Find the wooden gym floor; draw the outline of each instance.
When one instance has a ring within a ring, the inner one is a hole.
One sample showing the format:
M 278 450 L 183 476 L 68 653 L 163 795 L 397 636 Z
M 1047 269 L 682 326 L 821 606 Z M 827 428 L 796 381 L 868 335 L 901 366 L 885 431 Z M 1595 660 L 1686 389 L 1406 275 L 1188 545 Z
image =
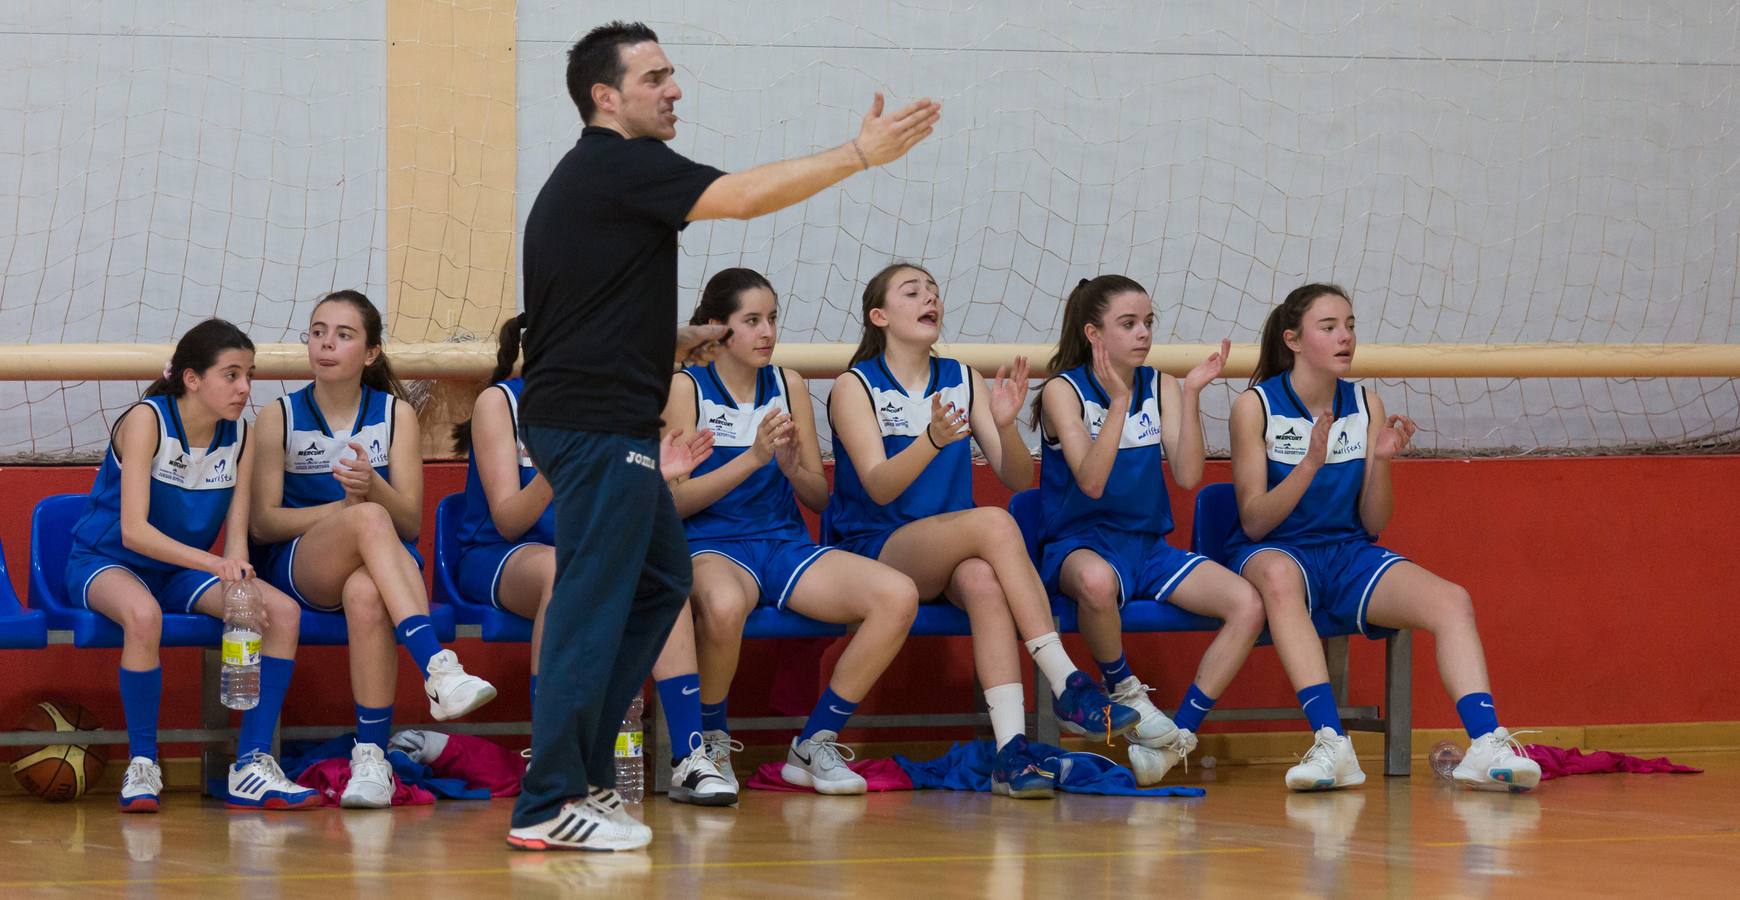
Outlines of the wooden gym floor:
M 1580 776 L 1550 782 L 1530 796 L 1462 792 L 1427 777 L 1369 780 L 1363 788 L 1329 794 L 1290 795 L 1276 766 L 1195 768 L 1179 782 L 1208 788 L 1202 799 L 1137 799 L 1073 796 L 1041 803 L 938 791 L 837 798 L 749 791 L 737 810 L 703 810 L 653 798 L 642 811 L 657 833 L 648 852 L 621 854 L 517 854 L 502 845 L 512 801 L 474 802 L 376 812 L 236 813 L 189 793 L 170 793 L 159 816 L 121 816 L 110 794 L 62 806 L 13 795 L 0 800 L 0 896 L 340 897 L 391 892 L 399 896 L 813 897 L 818 896 L 946 897 L 1385 896 L 1704 896 L 1726 894 L 1740 872 L 1740 753 L 1677 753 L 1675 760 L 1707 769 L 1704 775 Z

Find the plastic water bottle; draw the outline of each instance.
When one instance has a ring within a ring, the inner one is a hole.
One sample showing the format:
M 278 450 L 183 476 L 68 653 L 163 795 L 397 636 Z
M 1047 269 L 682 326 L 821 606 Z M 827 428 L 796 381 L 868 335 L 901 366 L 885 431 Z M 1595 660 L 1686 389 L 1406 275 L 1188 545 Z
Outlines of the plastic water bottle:
M 1430 766 L 1438 778 L 1447 781 L 1452 780 L 1452 773 L 1462 760 L 1464 753 L 1459 747 L 1450 741 L 1444 740 L 1436 744 L 1429 753 Z
M 644 785 L 645 769 L 643 755 L 643 731 L 642 718 L 644 707 L 642 698 L 637 695 L 631 703 L 621 724 L 615 747 L 616 777 L 616 790 L 626 803 L 641 803 L 644 798 Z
M 222 665 L 220 681 L 222 704 L 231 709 L 244 710 L 256 707 L 259 699 L 262 617 L 260 598 L 252 579 L 242 579 L 226 586 L 224 596 L 224 629 L 221 646 Z

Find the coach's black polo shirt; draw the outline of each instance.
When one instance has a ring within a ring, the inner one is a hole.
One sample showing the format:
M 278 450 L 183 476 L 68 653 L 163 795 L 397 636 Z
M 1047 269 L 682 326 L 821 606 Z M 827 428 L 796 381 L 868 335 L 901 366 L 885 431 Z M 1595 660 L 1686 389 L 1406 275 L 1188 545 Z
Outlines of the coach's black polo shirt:
M 656 438 L 672 372 L 677 316 L 677 235 L 698 198 L 724 172 L 688 160 L 655 138 L 626 139 L 610 128 L 586 127 L 575 147 L 563 157 L 539 193 L 527 219 L 523 248 L 524 292 L 527 317 L 524 345 L 525 395 L 520 419 L 527 424 Z

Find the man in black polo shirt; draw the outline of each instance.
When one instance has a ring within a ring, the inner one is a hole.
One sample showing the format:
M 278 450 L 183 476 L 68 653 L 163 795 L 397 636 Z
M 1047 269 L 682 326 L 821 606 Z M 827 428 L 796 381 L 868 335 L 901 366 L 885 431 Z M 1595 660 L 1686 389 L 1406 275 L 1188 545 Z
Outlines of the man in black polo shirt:
M 664 145 L 675 135 L 675 102 L 683 96 L 655 34 L 644 25 L 614 22 L 588 32 L 570 51 L 566 83 L 587 127 L 541 189 L 527 220 L 523 249 L 526 314 L 523 421 L 528 449 L 554 492 L 557 579 L 544 618 L 530 762 L 507 841 L 517 849 L 635 849 L 651 840 L 651 831 L 627 814 L 615 792 L 614 743 L 623 713 L 642 685 L 690 589 L 691 568 L 681 523 L 658 467 L 660 418 L 675 361 L 722 335 L 722 326 L 677 330 L 677 233 L 690 221 L 758 216 L 791 206 L 862 169 L 896 160 L 932 131 L 941 107 L 924 99 L 885 117 L 878 93 L 857 137 L 835 149 L 730 175 L 686 159 Z

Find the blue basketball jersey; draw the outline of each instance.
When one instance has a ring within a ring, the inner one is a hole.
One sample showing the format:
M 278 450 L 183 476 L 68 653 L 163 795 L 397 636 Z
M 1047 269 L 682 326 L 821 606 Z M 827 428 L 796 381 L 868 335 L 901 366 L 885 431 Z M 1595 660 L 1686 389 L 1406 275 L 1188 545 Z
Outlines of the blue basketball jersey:
M 823 519 L 823 542 L 828 544 L 888 533 L 907 523 L 930 516 L 974 507 L 969 440 L 960 440 L 945 446 L 899 496 L 887 505 L 877 504 L 866 492 L 843 442 L 836 441 L 835 491 Z M 974 387 L 968 367 L 954 359 L 931 358 L 929 382 L 921 395 L 910 395 L 894 376 L 881 356 L 854 365 L 844 377 L 856 377 L 864 386 L 878 423 L 885 455 L 891 458 L 917 440 L 926 440 L 925 431 L 931 421 L 931 398 L 939 395 L 942 403 L 971 411 Z
M 1164 456 L 1159 399 L 1159 373 L 1145 365 L 1134 370 L 1131 402 L 1122 426 L 1118 450 L 1101 496 L 1097 500 L 1082 493 L 1064 456 L 1061 443 L 1055 436 L 1043 435 L 1040 491 L 1045 515 L 1044 539 L 1051 540 L 1103 527 L 1163 537 L 1174 529 L 1162 465 Z M 1091 437 L 1098 437 L 1107 417 L 1110 400 L 1087 365 L 1057 375 L 1072 387 L 1079 398 L 1083 423 Z
M 211 548 L 228 515 L 248 431 L 244 422 L 219 420 L 209 447 L 190 448 L 174 397 L 160 395 L 145 398 L 133 407 L 148 407 L 155 416 L 158 432 L 156 448 L 149 460 L 128 460 L 127 465 L 151 465 L 149 523 L 176 541 L 203 551 Z M 161 567 L 168 565 L 124 547 L 121 531 L 121 465 L 112 441 L 90 492 L 88 506 L 73 527 L 74 547 L 130 566 Z
M 791 482 L 771 459 L 719 500 L 684 520 L 685 534 L 690 541 L 762 539 L 810 540 L 810 534 L 799 513 Z M 782 369 L 772 365 L 761 367 L 756 374 L 755 394 L 750 403 L 741 403 L 731 395 L 712 364 L 684 368 L 683 373 L 695 383 L 697 402 L 695 426 L 714 432 L 714 451 L 691 475 L 697 478 L 730 463 L 752 447 L 763 419 L 777 413 L 789 413 L 793 399 L 788 396 Z
M 459 523 L 458 536 L 461 548 L 498 543 L 511 543 L 497 531 L 490 513 L 488 500 L 477 469 L 474 434 L 473 448 L 469 455 L 465 492 L 465 514 Z M 537 471 L 525 446 L 519 418 L 519 404 L 523 389 L 523 380 L 517 377 L 493 384 L 490 389 L 499 389 L 507 400 L 519 466 L 519 485 L 522 489 L 536 477 Z M 549 504 L 533 525 L 513 543 L 529 542 L 554 545 L 554 507 Z
M 1365 469 L 1369 419 L 1364 388 L 1344 380 L 1336 380 L 1326 460 L 1291 513 L 1262 540 L 1299 546 L 1321 545 L 1370 538 L 1361 520 L 1358 507 Z M 1268 489 L 1272 490 L 1283 481 L 1306 454 L 1314 419 L 1293 390 L 1289 373 L 1282 373 L 1253 386 L 1264 407 Z M 1237 529 L 1230 543 L 1234 545 L 1251 542 Z
M 358 442 L 375 471 L 390 483 L 390 450 L 392 445 L 394 424 L 392 395 L 363 385 L 355 422 L 340 428 L 345 423 L 329 423 L 314 399 L 311 385 L 277 400 L 284 412 L 285 434 L 284 474 L 281 505 L 286 508 L 306 508 L 343 500 L 344 490 L 332 473 L 337 462 L 352 455 L 347 445 Z

